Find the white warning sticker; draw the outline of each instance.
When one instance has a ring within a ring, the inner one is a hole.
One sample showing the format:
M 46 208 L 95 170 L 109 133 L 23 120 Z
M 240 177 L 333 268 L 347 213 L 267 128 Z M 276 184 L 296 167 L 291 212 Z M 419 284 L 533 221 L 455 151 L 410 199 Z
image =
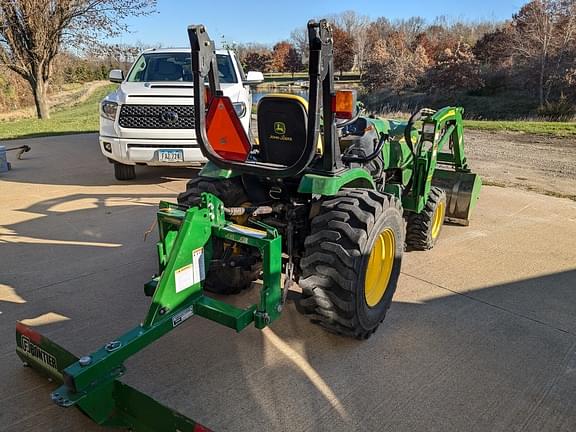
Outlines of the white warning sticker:
M 205 279 L 204 248 L 197 248 L 192 253 L 192 263 L 175 271 L 175 286 L 176 294 L 194 285 L 199 283 Z
M 193 278 L 194 278 L 193 284 L 196 284 L 205 279 L 205 273 L 204 252 L 204 248 L 199 248 L 194 250 L 192 254 L 192 261 L 194 272 Z
M 176 294 L 190 287 L 194 284 L 194 272 L 193 265 L 191 264 L 176 270 L 174 274 L 175 276 L 175 286 Z

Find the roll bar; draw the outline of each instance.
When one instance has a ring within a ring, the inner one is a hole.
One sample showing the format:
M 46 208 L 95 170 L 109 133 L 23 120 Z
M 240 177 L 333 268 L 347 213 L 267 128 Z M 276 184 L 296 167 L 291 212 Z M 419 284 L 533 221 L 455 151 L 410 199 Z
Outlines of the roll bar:
M 204 156 L 220 168 L 233 170 L 240 173 L 277 178 L 297 176 L 311 165 L 315 155 L 320 131 L 321 107 L 324 119 L 323 132 L 324 151 L 321 170 L 325 172 L 331 172 L 341 165 L 339 154 L 336 150 L 337 136 L 335 120 L 331 107 L 331 101 L 334 94 L 333 69 L 333 46 L 332 29 L 327 20 L 314 21 L 310 20 L 307 25 L 310 51 L 309 59 L 309 96 L 308 125 L 305 148 L 301 156 L 293 165 L 287 166 L 249 160 L 245 161 L 236 161 L 226 160 L 216 153 L 208 139 L 206 119 L 206 92 L 205 83 L 207 78 L 211 94 L 217 96 L 223 96 L 219 80 L 214 41 L 210 39 L 206 29 L 203 25 L 192 25 L 187 28 L 191 47 L 192 68 L 194 87 L 195 124 L 197 140 Z

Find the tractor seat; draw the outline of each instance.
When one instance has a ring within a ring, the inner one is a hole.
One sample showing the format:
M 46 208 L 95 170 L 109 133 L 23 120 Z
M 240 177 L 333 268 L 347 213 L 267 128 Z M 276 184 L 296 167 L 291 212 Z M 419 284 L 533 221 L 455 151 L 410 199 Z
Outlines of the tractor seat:
M 307 133 L 307 117 L 308 103 L 304 98 L 290 94 L 270 94 L 263 97 L 258 103 L 257 118 L 260 159 L 264 162 L 288 166 L 293 165 L 298 160 L 305 150 Z

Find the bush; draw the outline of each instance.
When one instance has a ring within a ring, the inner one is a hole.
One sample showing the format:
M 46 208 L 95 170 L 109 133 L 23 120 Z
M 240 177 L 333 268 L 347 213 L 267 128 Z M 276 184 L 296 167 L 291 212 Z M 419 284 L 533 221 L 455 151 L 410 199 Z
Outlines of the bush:
M 552 102 L 546 102 L 544 106 L 538 108 L 538 115 L 542 117 L 547 120 L 556 121 L 569 121 L 573 120 L 576 114 L 576 109 L 575 105 L 569 102 L 567 98 L 562 94 L 558 101 Z

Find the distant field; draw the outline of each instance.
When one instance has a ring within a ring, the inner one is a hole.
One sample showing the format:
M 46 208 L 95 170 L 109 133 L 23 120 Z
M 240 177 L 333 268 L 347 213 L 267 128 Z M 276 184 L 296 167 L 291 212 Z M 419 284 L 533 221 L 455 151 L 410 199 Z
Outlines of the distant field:
M 35 137 L 65 134 L 92 132 L 97 131 L 99 126 L 99 102 L 105 95 L 115 89 L 117 85 L 111 84 L 97 89 L 89 98 L 79 104 L 57 110 L 53 110 L 49 120 L 28 119 L 0 122 L 0 139 L 9 139 Z
M 520 132 L 530 134 L 547 135 L 551 135 L 559 137 L 576 137 L 576 122 L 555 122 L 533 121 L 487 121 L 465 120 L 465 128 L 487 131 L 508 132 Z

